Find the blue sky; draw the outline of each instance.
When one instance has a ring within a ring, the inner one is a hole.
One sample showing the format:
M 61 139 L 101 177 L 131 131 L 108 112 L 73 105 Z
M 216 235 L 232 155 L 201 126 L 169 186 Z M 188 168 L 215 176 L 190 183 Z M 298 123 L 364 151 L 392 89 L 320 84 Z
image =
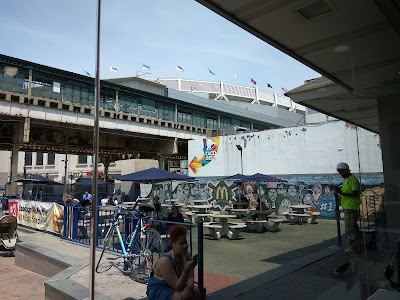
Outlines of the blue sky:
M 272 47 L 192 0 L 102 0 L 101 49 L 101 78 L 135 76 L 144 63 L 152 68 L 150 77 L 170 78 L 174 77 L 225 82 L 251 86 L 250 77 L 257 81 L 257 87 L 267 90 L 267 82 L 273 86 L 272 91 L 282 94 L 281 87 L 290 89 L 303 84 L 304 80 L 319 76 L 319 74 Z M 46 65 L 82 74 L 86 70 L 94 76 L 95 70 L 96 22 L 96 0 L 76 0 L 62 1 L 46 0 L 36 1 L 24 0 L 3 0 L 0 12 L 0 53 Z M 109 71 L 111 65 L 118 69 L 118 74 Z M 178 65 L 184 68 L 184 73 L 176 70 Z M 210 75 L 208 68 L 217 75 Z M 235 79 L 234 74 L 238 75 L 240 79 Z

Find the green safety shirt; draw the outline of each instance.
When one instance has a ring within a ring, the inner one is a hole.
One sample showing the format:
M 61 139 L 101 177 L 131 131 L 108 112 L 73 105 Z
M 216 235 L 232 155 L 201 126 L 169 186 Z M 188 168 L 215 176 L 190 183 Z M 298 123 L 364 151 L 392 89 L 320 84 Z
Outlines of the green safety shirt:
M 352 175 L 347 178 L 345 178 L 342 187 L 342 192 L 345 193 L 350 193 L 354 191 L 360 191 L 360 183 L 358 179 L 353 175 Z M 360 204 L 361 204 L 360 196 L 348 196 L 342 195 L 341 198 L 341 205 L 343 209 L 354 209 L 354 210 L 358 209 Z

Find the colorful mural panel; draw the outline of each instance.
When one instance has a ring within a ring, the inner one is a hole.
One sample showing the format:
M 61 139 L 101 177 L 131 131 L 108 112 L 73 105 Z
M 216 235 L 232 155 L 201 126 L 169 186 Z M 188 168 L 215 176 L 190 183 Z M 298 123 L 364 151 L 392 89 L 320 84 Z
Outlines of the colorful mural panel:
M 224 210 L 231 208 L 240 203 L 248 206 L 252 203 L 257 208 L 265 209 L 269 208 L 274 210 L 278 214 L 291 211 L 290 206 L 296 204 L 306 204 L 311 206 L 311 210 L 319 212 L 321 218 L 335 218 L 336 200 L 333 185 L 316 182 L 310 184 L 300 181 L 296 184 L 286 183 L 271 184 L 271 183 L 246 182 L 240 185 L 235 184 L 233 180 L 222 180 L 215 178 L 203 178 L 196 182 L 192 183 L 177 183 L 173 189 L 171 184 L 155 184 L 153 190 L 154 195 L 158 195 L 162 204 L 169 199 L 176 199 L 181 202 L 187 204 L 192 204 L 194 200 L 203 200 L 203 204 L 211 204 L 215 209 Z M 363 203 L 360 207 L 361 213 L 364 219 L 383 210 L 383 188 L 377 187 L 366 189 L 361 196 Z M 344 215 L 340 210 L 340 216 Z
M 203 167 L 210 163 L 212 161 L 216 159 L 216 154 L 217 154 L 220 142 L 220 138 L 218 137 L 210 137 L 212 138 L 207 138 L 203 139 L 203 153 L 201 157 L 196 156 L 190 161 L 189 166 L 193 173 L 196 174 L 198 171 L 198 169 Z

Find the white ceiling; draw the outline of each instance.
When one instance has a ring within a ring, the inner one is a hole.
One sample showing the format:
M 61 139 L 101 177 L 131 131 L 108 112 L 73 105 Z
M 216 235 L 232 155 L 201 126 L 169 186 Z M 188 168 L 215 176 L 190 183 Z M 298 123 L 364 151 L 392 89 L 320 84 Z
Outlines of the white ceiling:
M 376 102 L 378 97 L 400 94 L 400 0 L 259 0 L 196 0 L 202 4 L 268 43 L 307 65 L 332 81 L 317 87 L 306 85 L 287 93 L 293 100 L 328 114 L 351 122 L 375 132 L 379 132 L 379 121 Z M 308 20 L 298 12 L 304 7 L 331 10 L 326 13 Z

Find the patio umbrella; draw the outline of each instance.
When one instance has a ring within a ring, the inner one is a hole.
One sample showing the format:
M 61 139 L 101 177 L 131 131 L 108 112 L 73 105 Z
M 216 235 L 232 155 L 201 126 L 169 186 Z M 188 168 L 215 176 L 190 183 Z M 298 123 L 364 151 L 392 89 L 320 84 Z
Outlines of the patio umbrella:
M 240 180 L 246 177 L 247 176 L 239 173 L 236 174 L 231 176 L 226 177 L 225 180 Z
M 153 183 L 167 181 L 194 181 L 195 178 L 184 175 L 179 174 L 154 168 L 144 170 L 129 174 L 117 176 L 113 177 L 114 179 L 122 181 L 129 181 L 145 183 Z
M 179 174 L 155 168 L 152 168 L 125 175 L 115 176 L 114 179 L 122 181 L 129 181 L 141 183 L 145 183 L 152 184 L 160 182 L 173 181 L 195 181 L 195 178 L 184 175 Z
M 276 177 L 259 173 L 257 173 L 253 175 L 247 175 L 249 176 L 243 175 L 243 177 L 238 179 L 235 183 L 240 184 L 246 182 L 287 182 L 287 181 Z M 226 178 L 224 179 L 230 179 L 228 178 L 230 177 Z
M 79 181 L 74 183 L 73 185 L 78 186 L 92 186 L 92 179 L 86 179 L 88 180 Z M 103 179 L 98 179 L 97 184 L 100 185 L 104 185 L 109 183 Z
M 26 178 L 22 178 L 15 180 L 15 182 L 19 182 L 31 184 L 35 184 L 54 185 L 62 185 L 62 183 L 57 182 L 48 178 L 38 175 L 33 175 L 35 176 L 30 176 Z M 34 189 L 36 190 L 35 197 L 36 201 L 38 198 L 38 192 L 39 188 L 37 187 Z
M 38 184 L 47 184 L 58 185 L 62 185 L 62 183 L 57 182 L 45 177 L 39 175 L 35 175 L 25 178 L 21 178 L 14 181 L 17 182 L 27 183 Z

